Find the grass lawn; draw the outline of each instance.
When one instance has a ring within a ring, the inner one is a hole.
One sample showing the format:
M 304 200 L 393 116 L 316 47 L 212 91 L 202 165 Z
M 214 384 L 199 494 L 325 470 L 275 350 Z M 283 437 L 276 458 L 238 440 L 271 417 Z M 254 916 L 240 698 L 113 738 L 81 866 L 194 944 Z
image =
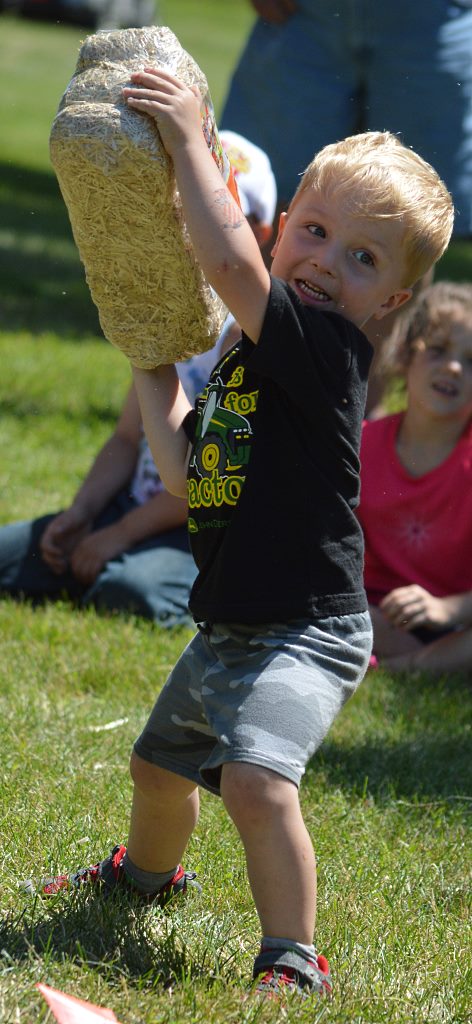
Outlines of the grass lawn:
M 2 658 L 0 673 L 0 1021 L 4 1024 L 48 1024 L 52 1020 L 34 984 L 41 981 L 114 1010 L 122 1024 L 224 1024 L 278 1021 L 343 1024 L 470 1024 L 472 1017 L 471 936 L 471 690 L 465 679 L 392 678 L 382 671 L 370 674 L 308 769 L 302 789 L 303 810 L 319 859 L 318 946 L 331 960 L 336 992 L 329 1006 L 295 1002 L 285 1008 L 243 999 L 258 941 L 258 926 L 249 891 L 241 845 L 218 800 L 204 793 L 201 822 L 188 850 L 187 865 L 198 872 L 203 891 L 163 913 L 118 900 L 104 902 L 84 893 L 43 903 L 21 888 L 21 882 L 92 862 L 126 837 L 130 792 L 127 765 L 129 750 L 166 675 L 190 634 L 186 631 L 165 632 L 137 619 L 76 612 L 65 603 L 34 609 L 0 599 Z M 82 30 L 1 17 L 2 136 L 0 142 L 0 287 L 1 405 L 0 522 L 36 515 L 67 503 L 116 418 L 130 376 L 125 360 L 102 339 L 47 154 L 47 137 L 58 100 L 73 70 Z M 221 105 L 229 73 L 251 21 L 250 5 L 244 0 L 161 0 L 159 12 L 207 72 L 217 111 Z M 439 275 L 472 280 L 471 246 L 456 242 L 442 263 Z

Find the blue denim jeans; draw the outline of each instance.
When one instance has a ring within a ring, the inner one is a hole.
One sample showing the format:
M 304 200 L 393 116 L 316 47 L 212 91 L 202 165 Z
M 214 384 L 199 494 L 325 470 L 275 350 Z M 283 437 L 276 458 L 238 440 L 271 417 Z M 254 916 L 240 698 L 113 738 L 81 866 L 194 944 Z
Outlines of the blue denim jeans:
M 196 567 L 188 546 L 187 529 L 183 526 L 148 539 L 109 561 L 89 588 L 75 578 L 70 570 L 58 576 L 52 572 L 41 558 L 39 544 L 41 535 L 54 515 L 46 515 L 36 520 L 13 523 L 0 528 L 0 591 L 16 597 L 24 596 L 35 601 L 65 597 L 83 606 L 93 605 L 99 610 L 128 612 L 150 619 L 164 627 L 194 623 L 187 607 L 190 591 L 197 572 Z M 127 493 L 123 492 L 112 501 L 94 523 L 95 530 L 104 527 L 118 520 L 136 504 Z
M 455 233 L 464 236 L 472 234 L 472 0 L 398 0 L 394 3 L 362 0 L 299 0 L 297 13 L 280 26 L 257 20 L 234 74 L 220 121 L 222 128 L 236 130 L 264 149 L 270 158 L 283 204 L 292 198 L 302 172 L 320 148 L 361 130 L 388 130 L 401 135 L 403 141 L 433 165 L 451 191 L 457 211 Z

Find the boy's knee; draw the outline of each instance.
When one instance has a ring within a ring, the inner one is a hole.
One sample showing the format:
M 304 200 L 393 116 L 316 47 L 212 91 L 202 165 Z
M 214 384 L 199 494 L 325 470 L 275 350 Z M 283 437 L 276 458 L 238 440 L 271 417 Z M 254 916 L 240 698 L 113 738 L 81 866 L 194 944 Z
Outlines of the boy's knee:
M 150 796 L 157 801 L 161 798 L 166 800 L 175 797 L 175 799 L 183 799 L 197 787 L 185 778 L 149 762 L 142 758 L 133 750 L 130 760 L 130 775 L 135 786 L 144 796 Z
M 251 819 L 260 822 L 264 815 L 273 812 L 278 813 L 287 803 L 298 799 L 297 787 L 291 782 L 274 771 L 255 765 L 238 762 L 231 762 L 223 766 L 221 781 L 221 796 L 228 812 L 236 824 L 240 821 Z
M 130 772 L 132 780 L 135 786 L 142 790 L 146 790 L 153 787 L 158 780 L 158 776 L 154 766 L 149 762 L 137 755 L 133 749 L 130 759 Z

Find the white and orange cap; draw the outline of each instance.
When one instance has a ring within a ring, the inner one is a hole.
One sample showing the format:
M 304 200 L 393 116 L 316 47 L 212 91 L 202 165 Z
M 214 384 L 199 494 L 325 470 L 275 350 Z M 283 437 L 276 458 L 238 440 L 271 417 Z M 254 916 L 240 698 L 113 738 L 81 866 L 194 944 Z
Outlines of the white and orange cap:
M 275 213 L 277 197 L 276 183 L 268 156 L 263 150 L 242 136 L 230 130 L 220 130 L 219 135 L 223 148 L 233 169 L 238 189 L 242 211 L 247 216 L 252 215 L 263 224 L 272 225 Z

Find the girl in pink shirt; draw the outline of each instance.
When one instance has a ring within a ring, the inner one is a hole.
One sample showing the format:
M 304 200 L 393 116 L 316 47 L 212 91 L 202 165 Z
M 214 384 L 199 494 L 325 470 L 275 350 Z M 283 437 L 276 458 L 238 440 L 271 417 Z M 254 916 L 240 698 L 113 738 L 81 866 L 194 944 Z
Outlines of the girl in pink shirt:
M 406 377 L 407 406 L 404 412 L 364 423 L 361 451 L 361 499 L 358 512 L 365 536 L 365 582 L 374 629 L 374 650 L 378 659 L 392 672 L 415 668 L 439 674 L 449 671 L 472 671 L 472 285 L 440 282 L 424 290 L 396 347 L 396 368 Z

